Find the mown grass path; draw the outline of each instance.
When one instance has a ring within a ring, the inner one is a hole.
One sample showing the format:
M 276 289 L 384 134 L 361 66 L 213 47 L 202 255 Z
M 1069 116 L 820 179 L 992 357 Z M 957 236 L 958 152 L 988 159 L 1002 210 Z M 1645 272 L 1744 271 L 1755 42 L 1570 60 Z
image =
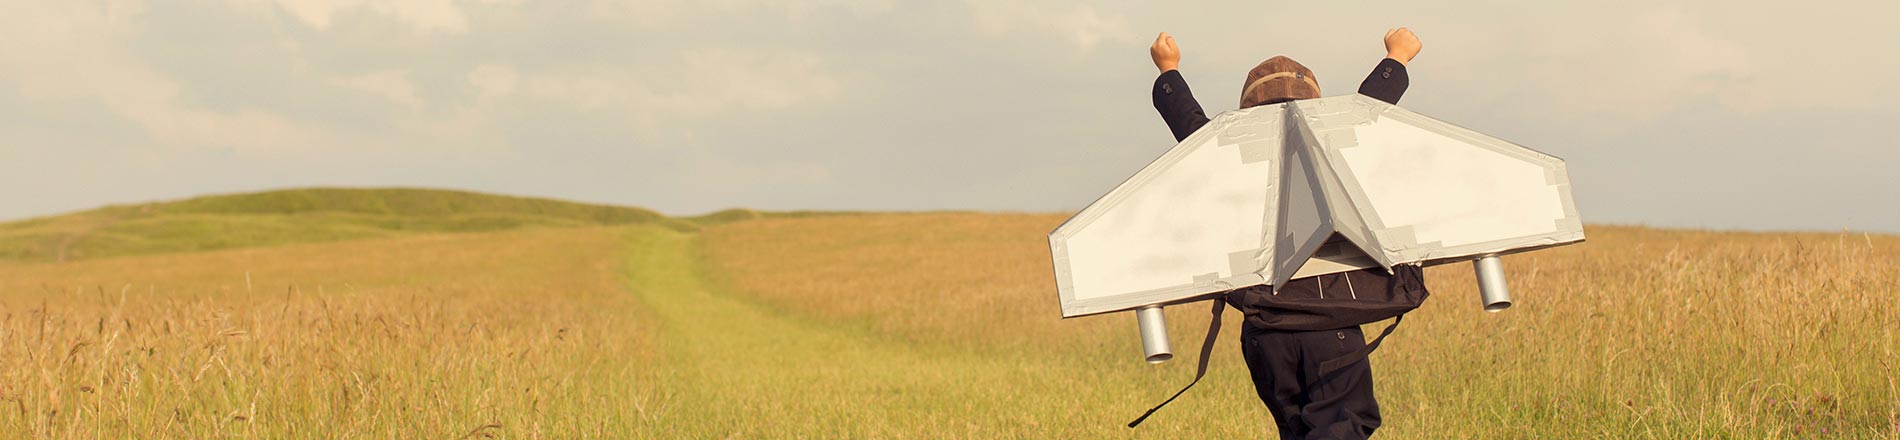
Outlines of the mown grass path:
M 1128 392 L 1136 387 L 1091 387 L 1086 384 L 1114 381 L 1129 382 L 1125 378 L 1089 376 L 1098 372 L 1130 372 L 1111 368 L 1076 369 L 1031 357 L 998 357 L 925 349 L 892 343 L 854 329 L 783 314 L 743 298 L 720 293 L 699 274 L 693 236 L 656 228 L 638 228 L 631 235 L 631 282 L 635 294 L 657 317 L 664 360 L 649 372 L 659 394 L 652 431 L 666 436 L 756 438 L 931 438 L 1062 437 L 1142 434 L 1172 436 L 1203 426 L 1190 404 L 1176 404 L 1172 420 L 1131 432 L 1117 424 L 1134 407 L 1153 398 L 1153 389 Z M 1218 430 L 1228 436 L 1260 434 L 1258 426 L 1234 426 L 1230 418 Z

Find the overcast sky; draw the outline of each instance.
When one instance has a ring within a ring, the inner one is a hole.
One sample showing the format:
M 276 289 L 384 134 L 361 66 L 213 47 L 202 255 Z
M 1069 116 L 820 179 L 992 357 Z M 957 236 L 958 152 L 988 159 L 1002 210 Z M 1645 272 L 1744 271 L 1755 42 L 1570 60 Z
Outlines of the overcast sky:
M 1387 27 L 1410 26 L 1424 41 L 1403 106 L 1567 159 L 1582 215 L 1590 222 L 1721 228 L 1900 231 L 1900 31 L 1890 2 L 1429 2 L 1319 2 L 965 1 L 901 2 L 874 0 L 768 1 L 104 1 L 12 1 L 0 18 L 0 219 L 16 219 L 121 203 L 302 186 L 414 186 L 452 188 L 649 207 L 672 214 L 696 214 L 729 207 L 772 209 L 1064 211 L 1082 208 L 1173 145 L 1148 99 L 1155 72 L 1145 48 L 1161 30 L 1175 34 L 1184 54 L 1182 69 L 1210 114 L 1233 109 L 1247 68 L 1274 54 L 1291 55 L 1316 71 L 1326 95 L 1348 94 L 1383 55 L 1380 38 Z

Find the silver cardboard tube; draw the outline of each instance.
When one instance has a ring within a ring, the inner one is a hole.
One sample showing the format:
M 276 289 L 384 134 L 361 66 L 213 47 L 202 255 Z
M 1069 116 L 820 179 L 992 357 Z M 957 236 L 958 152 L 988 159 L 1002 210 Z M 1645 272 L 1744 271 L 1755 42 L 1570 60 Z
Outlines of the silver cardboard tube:
M 1170 360 L 1172 356 L 1162 307 L 1157 305 L 1139 308 L 1136 313 L 1146 361 L 1151 364 L 1157 364 Z
M 1513 306 L 1509 295 L 1500 258 L 1494 254 L 1474 260 L 1474 265 L 1477 281 L 1480 292 L 1483 309 L 1488 312 L 1498 312 Z

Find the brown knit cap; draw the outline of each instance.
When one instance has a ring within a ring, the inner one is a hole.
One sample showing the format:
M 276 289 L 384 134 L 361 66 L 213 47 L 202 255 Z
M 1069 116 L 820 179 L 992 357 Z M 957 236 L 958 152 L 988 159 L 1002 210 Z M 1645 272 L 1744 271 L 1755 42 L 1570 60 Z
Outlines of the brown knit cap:
M 1316 79 L 1312 71 L 1299 63 L 1284 56 L 1275 56 L 1259 64 L 1250 71 L 1243 86 L 1240 104 L 1240 108 L 1244 109 L 1259 105 L 1274 104 L 1293 100 L 1319 98 L 1320 94 Z

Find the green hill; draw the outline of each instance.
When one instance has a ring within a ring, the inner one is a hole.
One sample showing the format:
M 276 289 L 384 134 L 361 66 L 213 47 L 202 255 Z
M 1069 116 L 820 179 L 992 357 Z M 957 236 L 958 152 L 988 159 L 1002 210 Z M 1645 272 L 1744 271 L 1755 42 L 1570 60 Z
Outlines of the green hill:
M 382 237 L 421 233 L 471 232 L 533 227 L 562 227 L 656 223 L 679 229 L 696 229 L 694 222 L 670 218 L 646 209 L 446 190 L 416 189 L 321 189 L 286 190 L 201 197 L 178 201 L 105 207 L 93 210 L 0 224 L 0 261 L 57 261 L 130 255 L 194 251 Z

